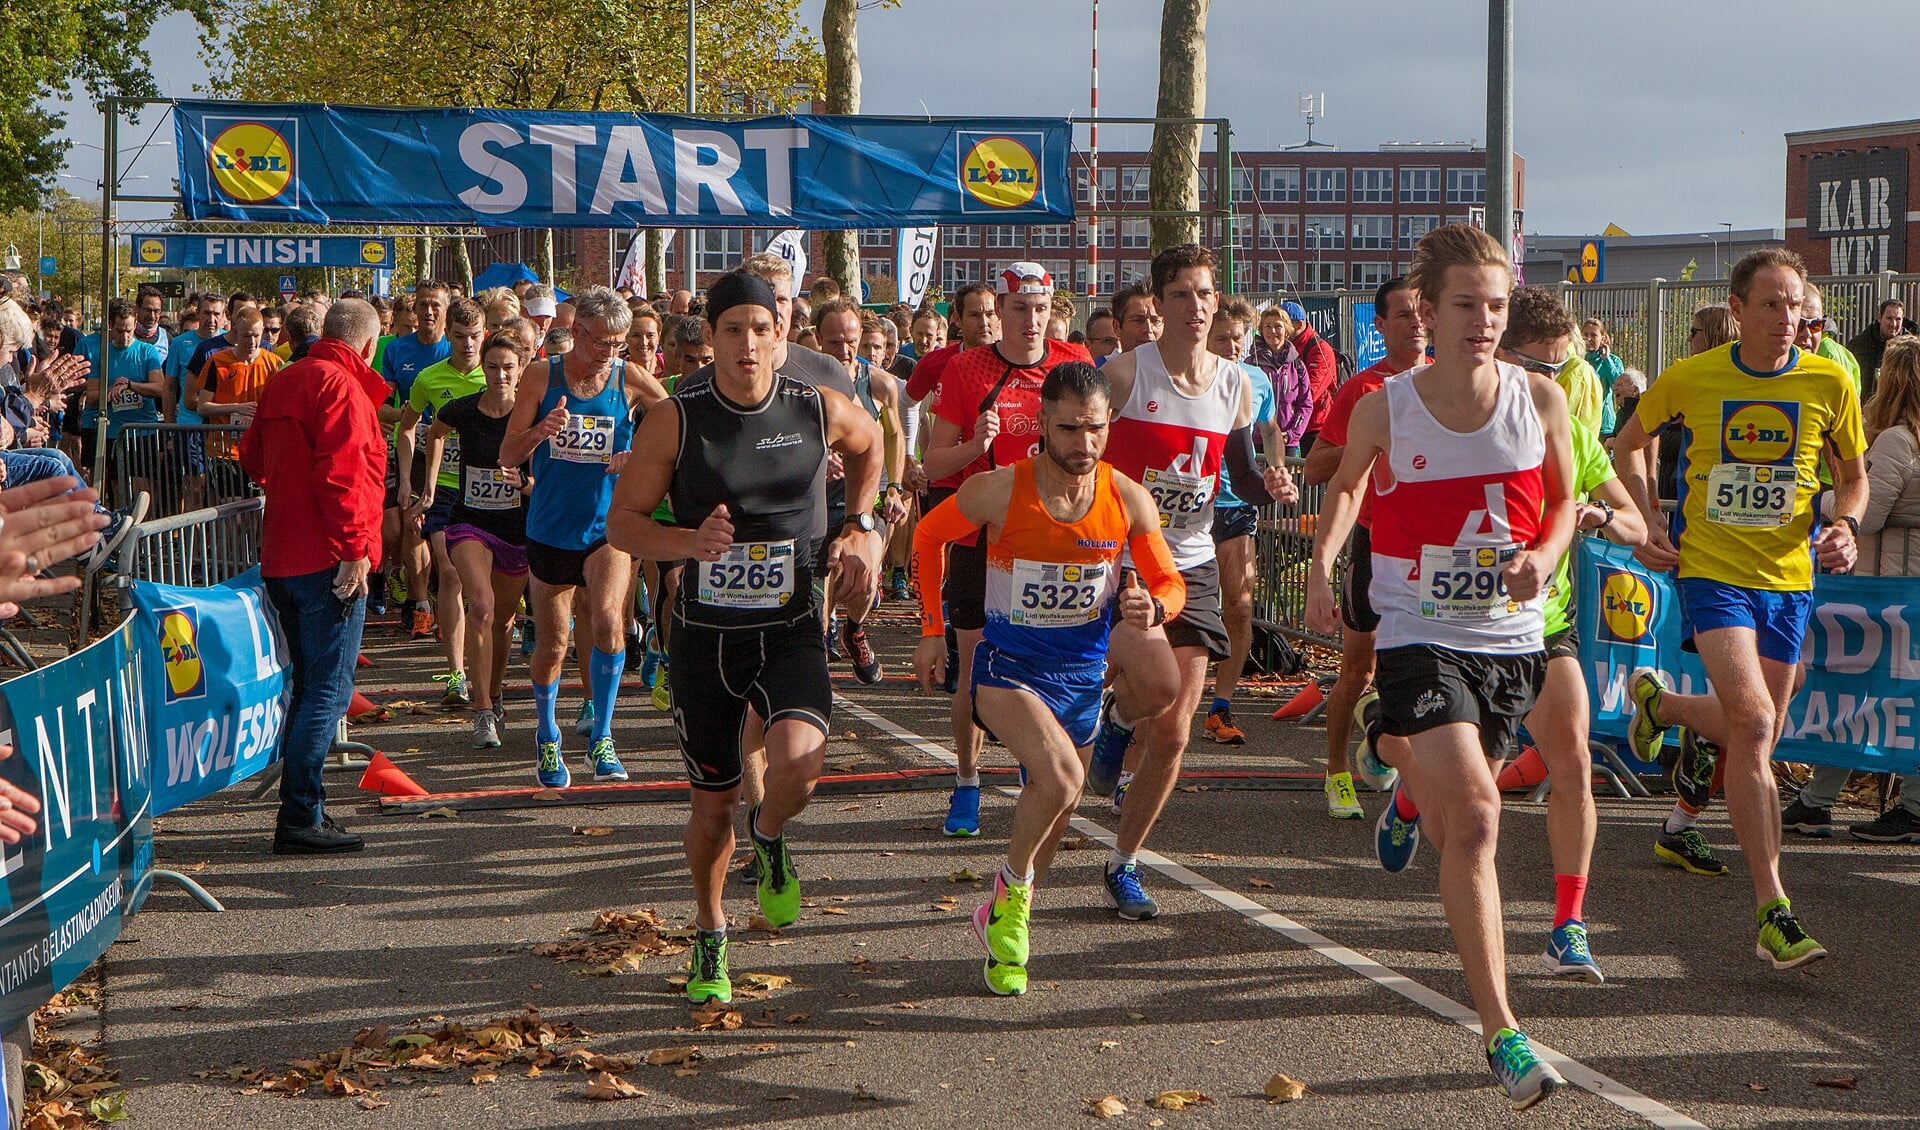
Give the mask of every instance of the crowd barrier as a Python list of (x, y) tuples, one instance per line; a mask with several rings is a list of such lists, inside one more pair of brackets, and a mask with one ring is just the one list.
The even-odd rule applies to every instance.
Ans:
[(107, 497), (114, 508), (127, 506), (138, 491), (145, 490), (151, 497), (148, 518), (164, 518), (253, 497), (259, 493), (239, 466), (235, 452), (244, 425), (124, 423), (117, 438), (108, 447)]
[[(1256, 629), (1338, 649), (1339, 637), (1308, 631), (1305, 622), (1305, 603), (1314, 532), (1325, 494), (1325, 485), (1305, 485), (1302, 460), (1294, 457), (1286, 462), (1301, 490), (1298, 503), (1288, 506), (1273, 504), (1261, 509), (1256, 534), (1256, 560), (1253, 612)], [(1334, 581), (1337, 592), (1343, 576), (1346, 557), (1344, 550), (1335, 564)]]

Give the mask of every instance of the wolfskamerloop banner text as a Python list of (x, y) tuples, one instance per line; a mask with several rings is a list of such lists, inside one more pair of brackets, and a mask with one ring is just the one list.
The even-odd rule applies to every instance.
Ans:
[(103, 955), (148, 894), (153, 863), (152, 818), (265, 769), (276, 755), (287, 687), (285, 648), (263, 606), (264, 590), (257, 571), (215, 589), (194, 589), (138, 583), (134, 593), (135, 612), (109, 635), (63, 660), (0, 684), (0, 743), (13, 743), (16, 753), (0, 763), (0, 776), (40, 799), (39, 830), (16, 845), (0, 845), (5, 904), (0, 905), (0, 1031), (10, 1030)]
[(471, 224), (495, 227), (769, 227), (813, 229), (898, 228), (930, 225), (1062, 223), (1075, 216), (1068, 166), (1072, 137), (1064, 118), (947, 119), (796, 115), (727, 120), (676, 115), (451, 108), (375, 108), (326, 105), (183, 101), (173, 108), (184, 217), (262, 222)]
[[(1908, 774), (1920, 771), (1920, 652), (1920, 607), (1911, 578), (1819, 574), (1815, 580), (1813, 606), (1803, 656), (1807, 661), (1805, 683), (1791, 701), (1784, 731), (1775, 753), (1776, 760)], [(1681, 617), (1670, 575), (1647, 570), (1627, 549), (1593, 538), (1580, 538), (1576, 548), (1576, 602), (1581, 664), (1592, 703), (1594, 737), (1624, 745), (1633, 712), (1626, 685), (1633, 669), (1646, 665), (1664, 673), (1673, 687), (1684, 693), (1706, 693), (1710, 686), (1698, 656), (1681, 648)]]

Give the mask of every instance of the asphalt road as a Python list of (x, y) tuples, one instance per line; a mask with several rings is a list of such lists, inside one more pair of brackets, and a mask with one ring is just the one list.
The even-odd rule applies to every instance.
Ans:
[[(984, 885), (951, 880), (960, 868), (986, 876), (1001, 862), (1012, 799), (989, 788), (980, 840), (943, 839), (944, 790), (820, 797), (791, 833), (809, 909), (779, 937), (744, 929), (752, 892), (738, 888), (733, 968), (793, 978), (764, 999), (738, 1001), (746, 1027), (697, 1033), (666, 956), (619, 976), (595, 976), (532, 952), (609, 909), (650, 908), (679, 926), (690, 911), (677, 801), (461, 813), (454, 819), (379, 815), (347, 776), (329, 777), (335, 812), (370, 841), (364, 854), (329, 860), (273, 857), (266, 851), (274, 806), (233, 791), (162, 820), (159, 862), (190, 871), (226, 902), (226, 914), (206, 914), (161, 888), (104, 961), (103, 1047), (126, 1077), (135, 1124), (168, 1127), (461, 1127), (810, 1125), (856, 1115), (869, 1124), (920, 1127), (1078, 1125), (1093, 1098), (1118, 1096), (1126, 1125), (1344, 1127), (1614, 1126), (1920, 1126), (1913, 921), (1920, 899), (1917, 849), (1789, 838), (1785, 871), (1803, 919), (1835, 956), (1805, 972), (1775, 973), (1754, 957), (1749, 888), (1722, 812), (1703, 824), (1736, 869), (1725, 879), (1688, 876), (1655, 862), (1650, 841), (1664, 802), (1604, 800), (1588, 915), (1606, 986), (1555, 981), (1537, 963), (1553, 906), (1542, 806), (1510, 802), (1500, 849), (1514, 1005), (1533, 1035), (1569, 1058), (1588, 1085), (1514, 1116), (1492, 1085), (1476, 1037), (1456, 1023), (1468, 1000), (1438, 902), (1431, 852), (1400, 877), (1383, 874), (1371, 858), (1371, 823), (1329, 821), (1319, 790), (1178, 792), (1149, 845), (1165, 857), (1148, 881), (1164, 912), (1154, 922), (1122, 923), (1100, 897), (1101, 834), (1117, 825), (1104, 800), (1082, 803), (1082, 834), (1038, 891), (1031, 993), (1015, 1000), (988, 995), (967, 918)], [(466, 1072), (390, 1071), (372, 1113), (347, 1098), (263, 1094), (217, 1074), (230, 1067), (273, 1068), (347, 1045), (363, 1026), (481, 1022), (531, 1006), (595, 1032), (589, 1046), (609, 1055), (697, 1045), (703, 1058), (689, 1068), (639, 1065), (624, 1076), (647, 1094), (615, 1104), (588, 1101), (581, 1074), (506, 1068), (485, 1084)], [(472, 752), (466, 714), (409, 714), (358, 731), (432, 791), (531, 785), (529, 702), (515, 697), (504, 751)], [(831, 764), (844, 771), (933, 766), (946, 726), (945, 699), (921, 699), (903, 678), (861, 688), (839, 666)], [(1233, 751), (1196, 739), (1190, 769), (1301, 769), (1322, 747), (1322, 731), (1273, 722), (1251, 698), (1241, 705), (1250, 744)], [(437, 694), (431, 655), (373, 627), (360, 686), (379, 701)], [(623, 696), (616, 736), (637, 779), (669, 779), (678, 770), (668, 722), (636, 693)], [(910, 630), (898, 621), (874, 632), (893, 673), (904, 673)], [(1280, 1071), (1311, 1088), (1300, 1101), (1270, 1106), (1261, 1090)], [(1167, 1090), (1200, 1091), (1212, 1101), (1182, 1112), (1148, 1109)]]

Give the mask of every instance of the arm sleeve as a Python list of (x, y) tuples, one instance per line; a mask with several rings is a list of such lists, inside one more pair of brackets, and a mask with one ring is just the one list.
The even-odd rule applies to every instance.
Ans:
[(1184, 580), (1176, 567), (1163, 537), (1156, 529), (1146, 533), (1132, 536), (1127, 544), (1133, 560), (1147, 586), (1149, 593), (1160, 602), (1164, 610), (1164, 621), (1175, 618), (1184, 607), (1186, 591)]
[(944, 635), (945, 623), (941, 603), (941, 591), (945, 570), (945, 553), (947, 545), (981, 528), (963, 515), (953, 497), (949, 497), (920, 519), (914, 532), (913, 549), (922, 609), (922, 637)]
[(1246, 504), (1258, 507), (1270, 504), (1274, 500), (1265, 488), (1262, 474), (1255, 462), (1251, 426), (1242, 426), (1232, 430), (1227, 437), (1224, 455), (1225, 468), (1233, 494)]

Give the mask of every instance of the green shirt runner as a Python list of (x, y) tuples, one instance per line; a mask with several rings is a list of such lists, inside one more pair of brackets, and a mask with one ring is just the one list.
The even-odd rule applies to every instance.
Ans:
[[(485, 390), (485, 371), (479, 367), (464, 373), (454, 367), (449, 360), (442, 360), (421, 371), (416, 378), (409, 393), (409, 406), (422, 415), (415, 432), (416, 443), (424, 450), (425, 436), (438, 410), (452, 401)], [(453, 431), (447, 435), (436, 483), (439, 487), (459, 491), (461, 487), (459, 434)]]

